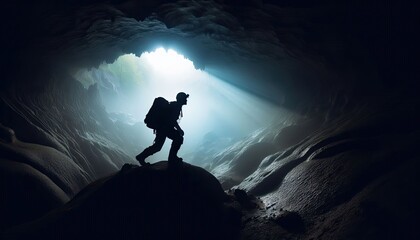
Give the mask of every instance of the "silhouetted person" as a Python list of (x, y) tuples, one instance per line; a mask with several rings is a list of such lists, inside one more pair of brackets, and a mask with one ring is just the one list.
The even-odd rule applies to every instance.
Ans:
[(177, 154), (183, 142), (184, 131), (182, 130), (177, 121), (182, 113), (182, 106), (187, 104), (187, 99), (189, 95), (183, 92), (181, 92), (176, 95), (176, 101), (170, 102), (168, 107), (164, 111), (168, 111), (163, 114), (162, 121), (158, 127), (154, 128), (156, 136), (153, 145), (145, 149), (143, 152), (136, 156), (136, 160), (137, 159), (141, 165), (147, 165), (151, 164), (144, 161), (148, 157), (161, 150), (167, 137), (172, 140), (172, 144), (169, 152), (168, 163), (182, 163), (182, 158), (178, 157)]

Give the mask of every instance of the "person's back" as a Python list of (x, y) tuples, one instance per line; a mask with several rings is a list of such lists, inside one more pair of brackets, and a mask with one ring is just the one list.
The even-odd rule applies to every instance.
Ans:
[(178, 101), (174, 101), (169, 103), (167, 124), (168, 124), (169, 127), (175, 127), (180, 115), (181, 115), (182, 109), (182, 105), (177, 102)]
[(163, 123), (159, 128), (155, 129), (156, 136), (153, 145), (145, 149), (143, 152), (136, 156), (136, 160), (137, 159), (141, 165), (145, 165), (150, 164), (145, 162), (145, 159), (149, 156), (161, 150), (162, 147), (167, 137), (173, 140), (169, 154), (168, 161), (171, 163), (178, 163), (182, 162), (182, 158), (178, 158), (177, 154), (183, 142), (183, 138), (184, 132), (179, 125), (178, 122), (180, 115), (182, 115), (182, 106), (187, 104), (187, 99), (189, 95), (182, 92), (179, 92), (176, 97), (177, 100), (169, 103), (168, 114), (162, 114), (162, 116), (167, 116), (167, 119), (161, 122)]

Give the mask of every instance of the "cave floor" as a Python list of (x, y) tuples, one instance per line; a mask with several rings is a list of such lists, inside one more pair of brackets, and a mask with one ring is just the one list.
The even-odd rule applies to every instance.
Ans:
[(243, 240), (278, 240), (282, 239), (287, 240), (296, 239), (300, 239), (303, 237), (301, 233), (287, 230), (278, 223), (278, 220), (284, 217), (284, 211), (281, 209), (277, 210), (273, 205), (267, 206), (261, 199), (251, 196), (249, 202), (240, 204), (236, 202), (236, 206), (233, 207), (240, 210), (242, 214), (242, 221), (240, 239)]

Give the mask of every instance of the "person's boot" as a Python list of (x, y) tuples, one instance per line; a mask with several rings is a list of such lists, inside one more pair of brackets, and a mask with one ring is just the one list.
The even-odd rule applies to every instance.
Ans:
[(178, 164), (182, 163), (182, 161), (183, 159), (177, 156), (177, 153), (179, 149), (171, 147), (169, 154), (168, 161), (171, 164)]
[(141, 166), (149, 166), (150, 164), (151, 163), (145, 162), (145, 160), (147, 157), (145, 153), (144, 154), (144, 150), (143, 152), (139, 154), (135, 157), (138, 162), (139, 162)]
[(183, 160), (183, 158), (176, 156), (172, 156), (174, 157), (170, 157), (168, 161), (171, 163), (181, 163)]

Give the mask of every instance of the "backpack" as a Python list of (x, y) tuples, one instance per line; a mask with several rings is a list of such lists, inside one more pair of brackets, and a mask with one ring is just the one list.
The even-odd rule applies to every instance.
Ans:
[(165, 98), (161, 97), (156, 97), (158, 98), (155, 98), (153, 103), (146, 116), (144, 121), (147, 127), (155, 130), (159, 128), (160, 126), (164, 125), (167, 120), (168, 111), (169, 107), (169, 103)]

